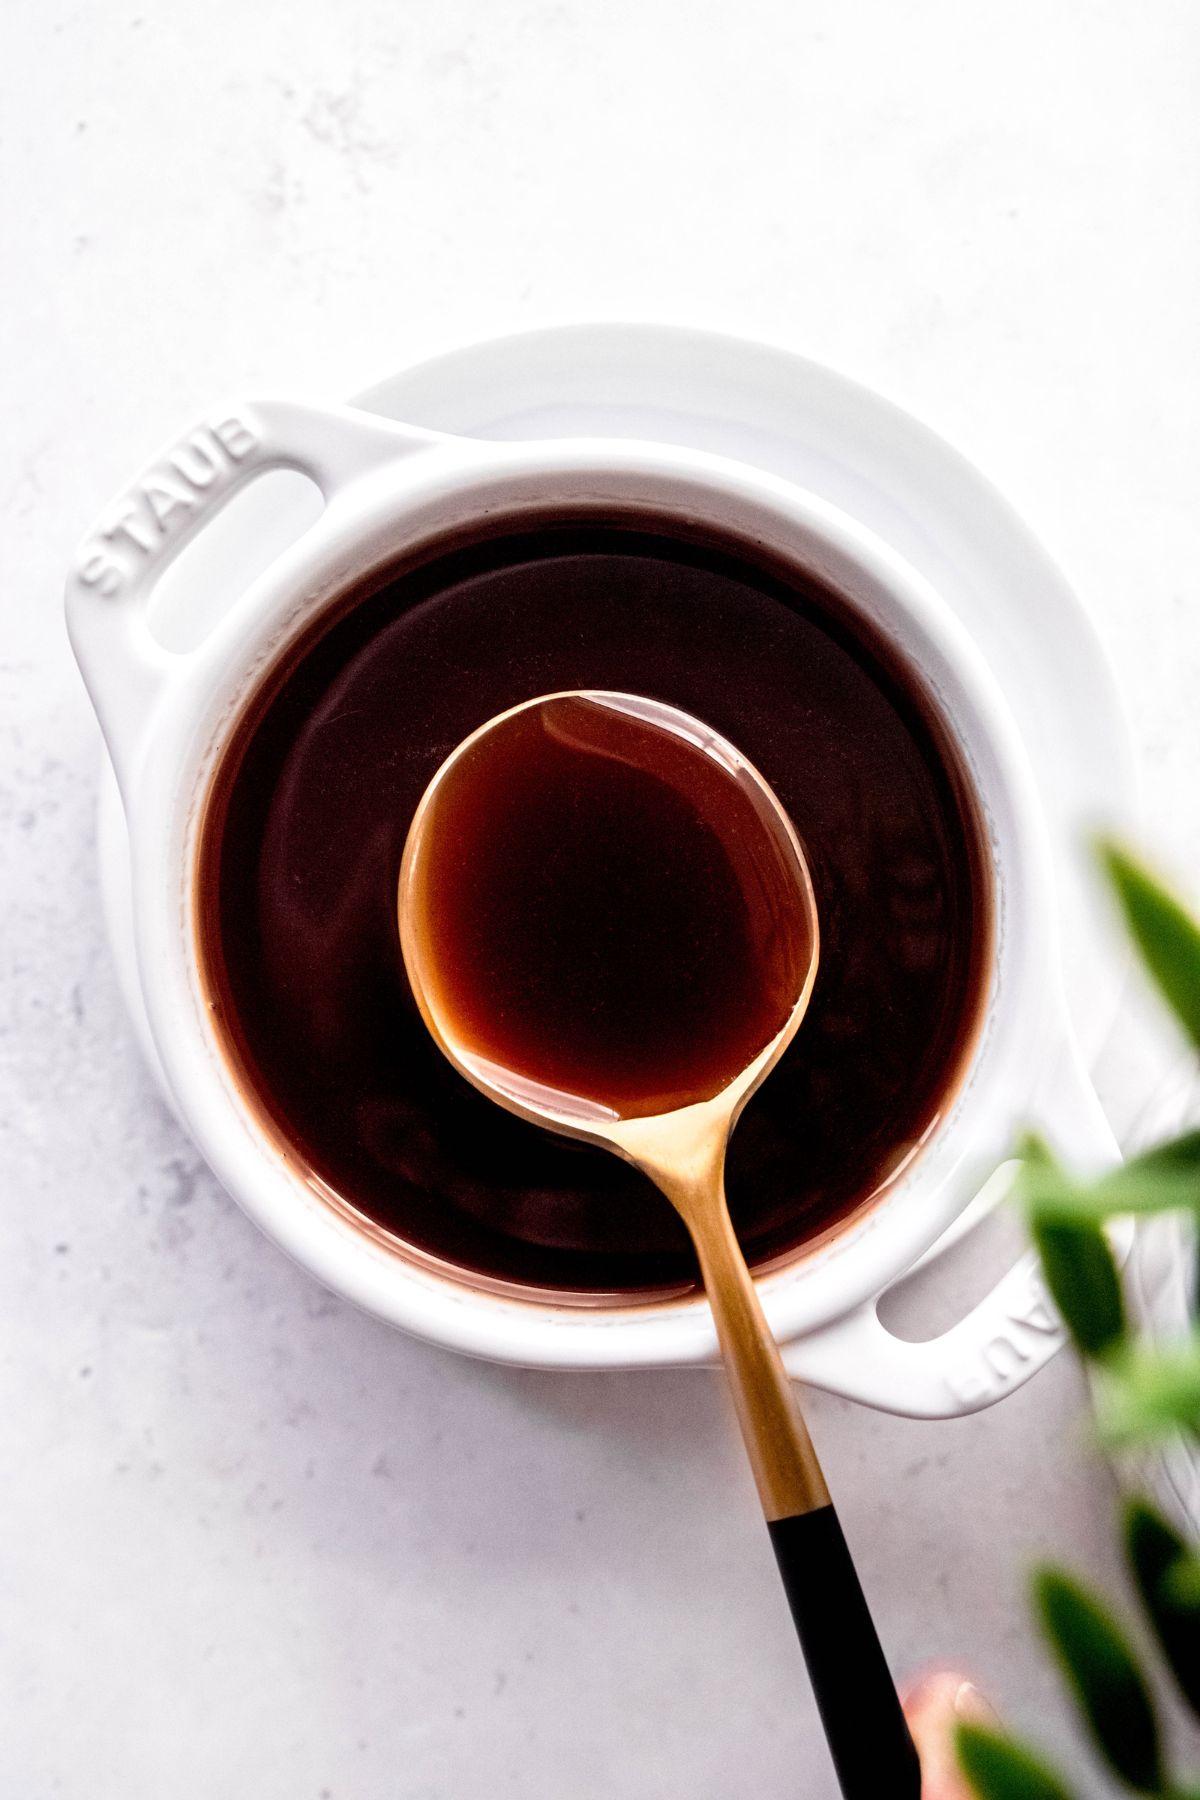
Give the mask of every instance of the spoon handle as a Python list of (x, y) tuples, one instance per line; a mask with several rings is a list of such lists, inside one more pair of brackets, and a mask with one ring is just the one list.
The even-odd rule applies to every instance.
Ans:
[(831, 1498), (790, 1377), (786, 1372), (730, 1220), (719, 1170), (715, 1178), (719, 1185), (705, 1206), (686, 1215), (720, 1342), (724, 1367), (766, 1520), (786, 1519), (828, 1505)]
[(833, 1504), (767, 1524), (844, 1800), (918, 1800), (922, 1783), (919, 1762), (862, 1588)]
[[(722, 1348), (724, 1362), (792, 1615), (802, 1647), (844, 1800), (919, 1800), (920, 1772), (918, 1760), (862, 1588), (811, 1442), (795, 1388), (785, 1371), (728, 1214), (719, 1167), (685, 1193), (677, 1185), (673, 1196), (691, 1231)], [(707, 1205), (695, 1204), (707, 1185)]]

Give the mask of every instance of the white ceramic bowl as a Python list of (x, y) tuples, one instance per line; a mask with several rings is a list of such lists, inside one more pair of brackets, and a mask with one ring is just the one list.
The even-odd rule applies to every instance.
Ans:
[[(371, 571), (488, 513), (510, 516), (556, 506), (674, 514), (761, 541), (833, 585), (919, 672), (961, 748), (986, 818), (995, 873), (996, 957), (987, 1017), (966, 1081), (922, 1153), (865, 1215), (760, 1282), (764, 1305), (792, 1369), (805, 1380), (899, 1413), (946, 1417), (988, 1404), (1036, 1370), (1062, 1339), (1030, 1260), (1026, 1258), (951, 1330), (923, 1344), (899, 1340), (880, 1324), (875, 1304), (887, 1287), (996, 1194), (995, 1172), (1019, 1127), (1051, 1105), (1055, 1140), (1080, 1164), (1112, 1159), (1115, 1146), (1072, 1044), (1060, 988), (1050, 856), (1031, 774), (1003, 697), (951, 609), (908, 565), (846, 515), (785, 481), (722, 457), (637, 441), (478, 442), (406, 428), (354, 410), (265, 401), (221, 409), (164, 451), (112, 506), (84, 543), (66, 589), (69, 633), (109, 746), (128, 820), (138, 970), (153, 1039), (177, 1108), (218, 1177), (263, 1229), (325, 1283), (392, 1323), (463, 1351), (503, 1361), (557, 1367), (625, 1367), (709, 1361), (716, 1343), (704, 1302), (585, 1309), (497, 1295), (424, 1267), (336, 1211), (284, 1163), (240, 1091), (209, 1024), (194, 953), (193, 880), (198, 825), (209, 781), (236, 718), (266, 671), (329, 602)], [(326, 498), (320, 520), (239, 595), (202, 643), (184, 655), (163, 650), (146, 623), (154, 587), (174, 557), (239, 487), (279, 466), (309, 474)]]

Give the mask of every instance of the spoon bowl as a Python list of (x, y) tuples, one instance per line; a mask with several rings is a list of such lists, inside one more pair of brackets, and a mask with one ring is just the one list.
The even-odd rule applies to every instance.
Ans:
[[(441, 765), (422, 797), (409, 829), (397, 889), (400, 939), (410, 985), (427, 1027), (446, 1055), (471, 1082), (508, 1110), (552, 1129), (627, 1153), (621, 1128), (636, 1118), (665, 1117), (704, 1103), (731, 1123), (783, 1054), (803, 1021), (815, 980), (820, 949), (817, 909), (807, 861), (790, 819), (763, 777), (725, 738), (676, 707), (631, 695), (591, 689), (544, 695), (504, 711), (467, 736)], [(659, 760), (674, 758), (676, 767), (666, 766), (664, 786), (673, 781), (685, 806), (697, 801), (697, 765), (710, 782), (715, 768), (737, 806), (720, 824), (738, 834), (742, 853), (738, 876), (756, 914), (760, 940), (751, 953), (776, 965), (768, 1010), (740, 1021), (738, 1041), (725, 1044), (722, 1063), (683, 1071), (667, 1062), (650, 1081), (633, 1076), (621, 1086), (610, 1066), (599, 1083), (594, 1070), (547, 1073), (544, 1045), (534, 1060), (486, 1042), (447, 989), (444, 936), (435, 917), (445, 904), (444, 872), (435, 866), (438, 835), (462, 834), (461, 772), (506, 737), (515, 737), (537, 722), (569, 751), (597, 762), (629, 763), (647, 744)], [(715, 1038), (720, 994), (700, 994), (706, 1039)], [(644, 1015), (638, 1026), (661, 1036), (667, 1026), (639, 993)], [(595, 991), (574, 1004), (595, 1012)], [(579, 1023), (569, 1016), (564, 1022), (575, 1040)], [(617, 987), (602, 970), (603, 989)], [(688, 1044), (685, 1054), (695, 1063), (695, 1045)]]

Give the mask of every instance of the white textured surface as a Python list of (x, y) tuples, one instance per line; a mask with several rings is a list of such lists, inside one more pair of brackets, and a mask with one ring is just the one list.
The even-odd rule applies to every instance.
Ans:
[[(95, 734), (65, 647), (58, 602), (62, 563), (90, 515), (149, 449), (218, 393), (269, 387), (344, 392), (451, 341), (554, 318), (608, 314), (681, 319), (774, 338), (878, 385), (952, 438), (1006, 488), (1086, 594), (1119, 660), (1149, 780), (1150, 833), (1185, 870), (1200, 848), (1195, 795), (1200, 337), (1200, 118), (1195, 103), (1200, 24), (1190, 0), (987, 4), (751, 0), (738, 8), (625, 0), (489, 7), (476, 0), (94, 8), (18, 0), (2, 21), (6, 276), (0, 807), (0, 1161), (3, 1176), (0, 1736), (4, 1792), (80, 1800), (444, 1800), (828, 1799), (812, 1712), (716, 1382), (703, 1375), (573, 1378), (499, 1374), (402, 1340), (324, 1298), (223, 1202), (153, 1098), (120, 1011), (99, 927), (93, 845)], [(1077, 1379), (1064, 1362), (996, 1412), (957, 1425), (916, 1427), (818, 1400), (813, 1417), (889, 1648), (907, 1666), (939, 1654), (965, 1660), (1012, 1715), (1077, 1754), (1026, 1623), (1019, 1572), (1032, 1551), (1055, 1550), (1110, 1580), (1108, 1484), (1081, 1446)], [(1114, 1101), (1128, 1108), (1136, 1076), (1118, 1064)]]

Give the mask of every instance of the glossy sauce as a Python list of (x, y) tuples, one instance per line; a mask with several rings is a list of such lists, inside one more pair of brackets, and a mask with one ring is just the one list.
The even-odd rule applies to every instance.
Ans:
[(985, 835), (955, 748), (922, 686), (826, 587), (734, 540), (684, 537), (677, 526), (642, 518), (595, 523), (550, 516), (441, 553), (352, 593), (271, 672), (236, 728), (220, 764), (202, 825), (196, 889), (198, 947), (217, 1034), (259, 1116), (324, 1195), (417, 1255), (519, 1291), (552, 1289), (577, 1303), (691, 1292), (695, 1268), (681, 1223), (648, 1181), (610, 1155), (536, 1128), (495, 1105), (452, 1068), (429, 1034), (408, 987), (399, 947), (395, 888), (405, 839), (421, 796), (450, 751), (485, 721), (532, 696), (585, 687), (649, 695), (703, 720), (746, 755), (780, 798), (806, 850), (816, 895), (822, 950), (813, 997), (797, 1038), (738, 1123), (727, 1169), (731, 1208), (746, 1254), (761, 1267), (853, 1217), (929, 1134), (969, 1057), (985, 1002), (991, 959), (991, 872)]
[(814, 950), (804, 861), (788, 826), (733, 748), (687, 714), (630, 696), (553, 696), (507, 715), (463, 746), (432, 787), (413, 837), (402, 900), (411, 923), (410, 957), (441, 1030), (463, 1063), (516, 1099), (575, 1117), (629, 1118), (664, 1113), (711, 1098), (729, 1085), (784, 1028), (805, 987)]

